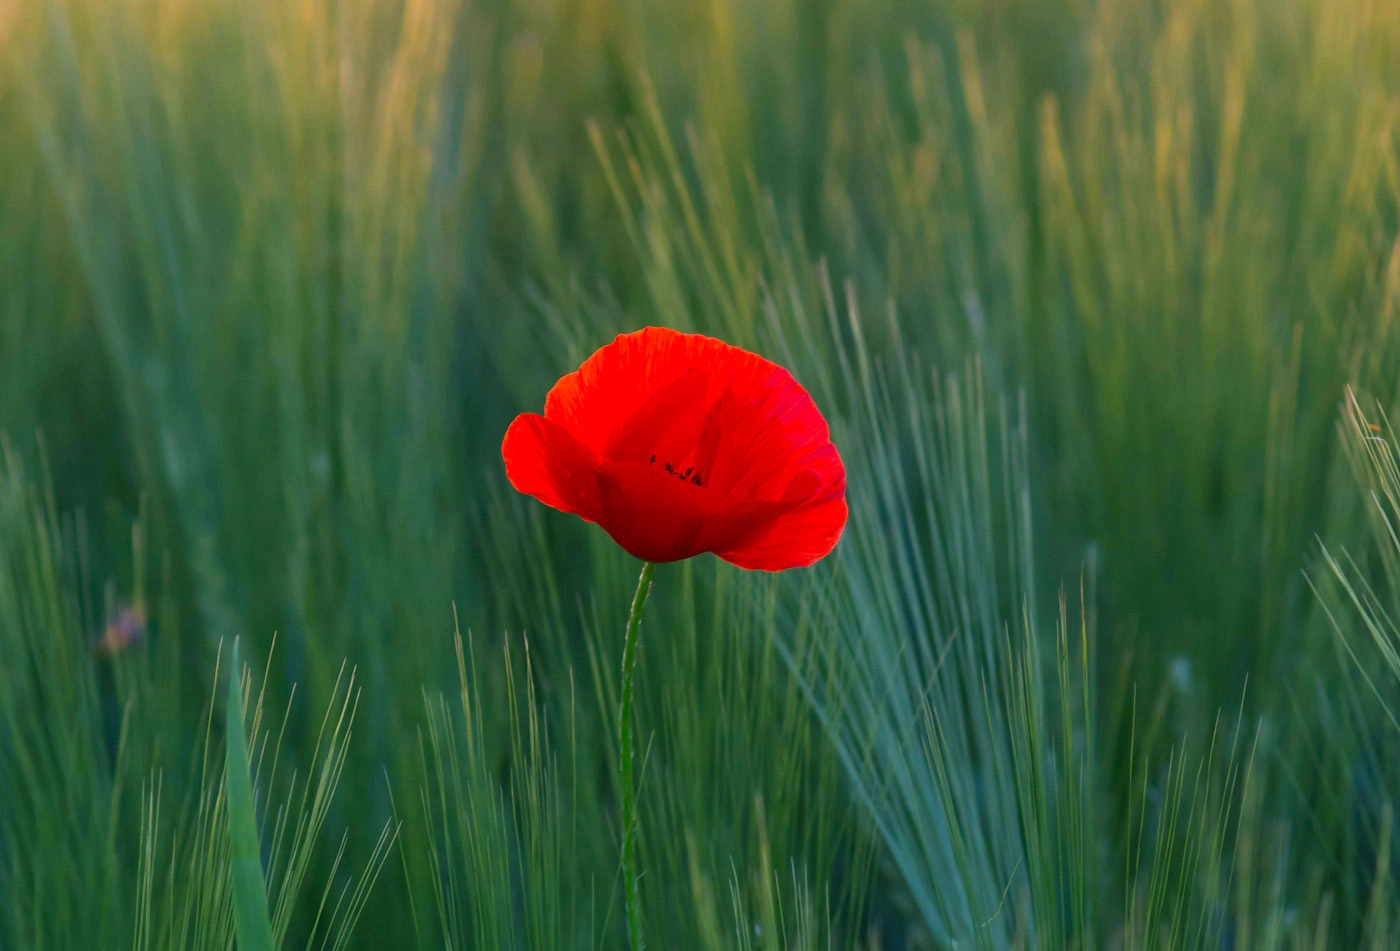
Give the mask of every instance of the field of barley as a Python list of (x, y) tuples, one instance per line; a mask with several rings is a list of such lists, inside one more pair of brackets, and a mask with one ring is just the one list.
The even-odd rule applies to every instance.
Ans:
[[(1400, 409), (1400, 3), (1368, 0), (0, 0), (0, 949), (348, 949), (774, 951), (1393, 949), (1400, 938), (1400, 443), (1390, 421)], [(808, 568), (748, 572), (710, 554), (658, 565), (640, 629), (631, 744), (619, 739), (624, 637), (640, 564), (601, 529), (516, 492), (501, 458), (506, 428), (600, 346), (646, 325), (707, 334), (786, 366), (823, 412), (845, 468), (848, 521), (834, 552)], [(625, 793), (636, 790), (636, 875), (623, 871)]]

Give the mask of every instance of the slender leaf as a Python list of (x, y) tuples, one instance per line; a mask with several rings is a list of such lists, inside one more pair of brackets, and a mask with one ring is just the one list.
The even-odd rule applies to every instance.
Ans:
[(260, 844), (253, 793), (249, 772), (248, 746), (245, 733), (238, 645), (236, 638), (231, 652), (227, 722), (227, 750), (226, 773), (229, 828), (231, 847), (232, 894), (237, 941), (240, 951), (271, 951), (275, 946), (260, 855)]

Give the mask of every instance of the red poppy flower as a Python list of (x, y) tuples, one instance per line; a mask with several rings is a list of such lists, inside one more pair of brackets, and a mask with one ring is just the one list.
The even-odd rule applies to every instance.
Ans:
[(650, 327), (618, 337), (557, 382), (546, 397), (544, 415), (522, 414), (509, 426), (502, 448), (508, 478), (518, 491), (601, 526), (624, 550), (645, 561), (669, 562), (710, 551), (743, 569), (778, 570), (809, 565), (831, 552), (847, 519), (844, 466), (829, 436), (828, 426), (809, 395), (786, 370), (754, 354), (706, 336)]

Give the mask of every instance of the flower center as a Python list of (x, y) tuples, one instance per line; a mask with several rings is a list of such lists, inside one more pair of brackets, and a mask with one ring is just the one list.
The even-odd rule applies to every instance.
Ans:
[[(669, 462), (664, 462), (664, 468), (665, 472), (683, 481), (699, 487), (704, 487), (704, 479), (700, 473), (696, 471), (694, 466), (688, 466), (683, 470)], [(657, 455), (651, 454), (648, 465), (654, 465), (657, 461)]]

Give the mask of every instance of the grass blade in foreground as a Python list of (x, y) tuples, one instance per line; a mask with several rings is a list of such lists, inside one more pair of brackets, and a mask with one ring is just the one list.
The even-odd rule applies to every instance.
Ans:
[(232, 892), (238, 948), (242, 951), (272, 951), (275, 945), (266, 899), (266, 891), (260, 861), (260, 846), (250, 778), (240, 682), (238, 647), (235, 639), (231, 654), (230, 683), (227, 718), (227, 745), (226, 776), (231, 854)]

